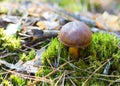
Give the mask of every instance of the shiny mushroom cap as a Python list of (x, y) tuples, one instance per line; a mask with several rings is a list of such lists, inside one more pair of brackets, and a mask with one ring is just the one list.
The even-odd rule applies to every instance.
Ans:
[(74, 21), (75, 22), (70, 22), (64, 25), (61, 30), (58, 36), (58, 39), (65, 45), (69, 47), (71, 47), (82, 48), (87, 46), (91, 43), (92, 39), (92, 33), (90, 29), (86, 24), (82, 22)]

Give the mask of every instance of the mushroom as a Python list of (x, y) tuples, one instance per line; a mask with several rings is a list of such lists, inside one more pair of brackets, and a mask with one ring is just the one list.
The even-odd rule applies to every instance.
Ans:
[(77, 21), (72, 21), (74, 22), (70, 22), (64, 25), (60, 31), (59, 35), (58, 36), (59, 41), (68, 47), (69, 47), (69, 51), (72, 56), (76, 59), (78, 59), (79, 56), (78, 51), (79, 48), (83, 48), (87, 46), (91, 43), (92, 39), (92, 33), (90, 29), (85, 23)]

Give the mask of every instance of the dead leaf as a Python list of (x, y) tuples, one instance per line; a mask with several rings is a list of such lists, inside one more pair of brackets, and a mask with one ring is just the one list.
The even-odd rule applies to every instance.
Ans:
[(11, 69), (15, 69), (15, 70), (24, 72), (25, 71), (28, 73), (34, 73), (35, 74), (38, 70), (40, 68), (36, 67), (33, 66), (34, 60), (28, 61), (24, 63), (24, 62), (20, 60), (15, 64), (9, 63), (3, 60), (0, 60), (0, 64), (2, 64)]
[(105, 12), (101, 15), (98, 15), (95, 20), (96, 20), (96, 23), (99, 28), (104, 29), (108, 31), (120, 31), (120, 17), (115, 15), (112, 15), (107, 12)]
[(37, 21), (37, 26), (39, 26), (39, 28), (43, 30), (47, 29), (52, 30), (58, 30), (60, 26), (59, 22), (57, 21), (39, 21), (38, 23)]
[(39, 26), (40, 30), (41, 28), (42, 30), (47, 29), (47, 27), (45, 23), (41, 21), (38, 21), (36, 25)]

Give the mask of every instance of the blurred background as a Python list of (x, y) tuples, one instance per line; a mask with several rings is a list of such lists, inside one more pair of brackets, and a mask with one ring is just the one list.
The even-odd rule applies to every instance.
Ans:
[[(0, 3), (6, 2), (11, 3), (16, 2), (20, 3), (29, 2), (34, 2), (38, 1), (40, 2), (44, 2), (56, 5), (60, 7), (65, 9), (66, 10), (73, 12), (79, 12), (83, 11), (84, 12), (88, 11), (95, 12), (101, 12), (108, 11), (110, 13), (114, 14), (118, 14), (120, 10), (120, 0), (34, 0), (36, 1), (30, 0), (0, 0)], [(0, 12), (2, 9), (0, 5), (0, 7)]]
[[(48, 2), (52, 3), (56, 3), (57, 4), (61, 7), (66, 9), (67, 10), (76, 12), (77, 11), (85, 11), (98, 12), (109, 11), (111, 13), (118, 13), (120, 10), (120, 0), (45, 0)], [(42, 0), (44, 1), (46, 1), (44, 0)]]

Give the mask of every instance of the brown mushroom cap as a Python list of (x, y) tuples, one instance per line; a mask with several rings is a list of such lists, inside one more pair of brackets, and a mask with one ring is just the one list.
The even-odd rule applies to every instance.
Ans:
[(92, 33), (90, 29), (86, 24), (82, 22), (74, 21), (75, 22), (70, 22), (64, 25), (61, 30), (58, 36), (58, 39), (65, 45), (69, 47), (73, 47), (80, 48), (85, 47), (91, 43), (92, 39)]

